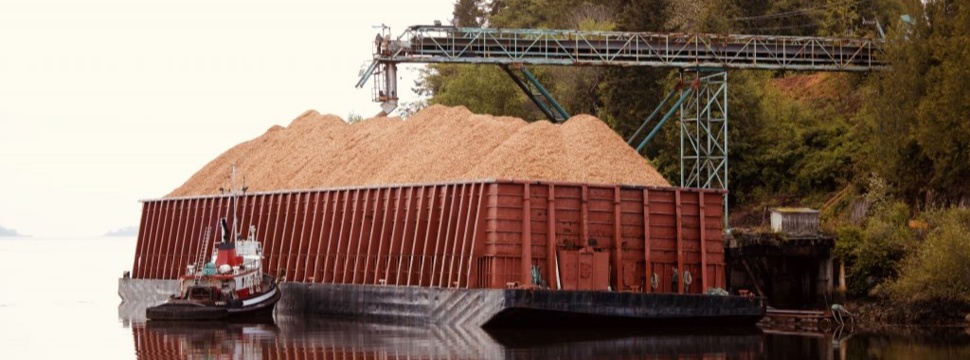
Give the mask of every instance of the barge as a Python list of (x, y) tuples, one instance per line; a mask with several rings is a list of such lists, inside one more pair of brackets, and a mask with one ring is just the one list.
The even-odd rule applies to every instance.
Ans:
[[(277, 276), (283, 295), (276, 310), (285, 314), (339, 316), (395, 322), (483, 326), (520, 324), (735, 324), (754, 324), (766, 314), (763, 298), (729, 295), (724, 291), (723, 192), (717, 190), (504, 180), (344, 188), (244, 194), (239, 196), (240, 228), (255, 226), (263, 242), (266, 272)], [(119, 291), (124, 301), (151, 301), (159, 287), (172, 286), (203, 240), (192, 237), (227, 211), (229, 195), (144, 200), (135, 257), (130, 278), (120, 279)]]

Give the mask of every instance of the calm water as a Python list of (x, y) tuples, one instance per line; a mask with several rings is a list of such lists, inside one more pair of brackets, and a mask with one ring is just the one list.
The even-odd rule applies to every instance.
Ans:
[(970, 336), (966, 330), (958, 329), (927, 335), (840, 334), (835, 340), (831, 334), (778, 334), (755, 329), (705, 330), (701, 329), (636, 331), (619, 329), (525, 330), (484, 331), (479, 329), (419, 328), (357, 323), (333, 320), (277, 319), (276, 324), (146, 323), (140, 320), (143, 309), (138, 306), (118, 307), (117, 278), (131, 266), (135, 242), (133, 238), (69, 239), (22, 239), (0, 238), (0, 272), (3, 280), (0, 289), (0, 359), (72, 358), (123, 359), (542, 359), (550, 358), (601, 359), (916, 359), (970, 359)]

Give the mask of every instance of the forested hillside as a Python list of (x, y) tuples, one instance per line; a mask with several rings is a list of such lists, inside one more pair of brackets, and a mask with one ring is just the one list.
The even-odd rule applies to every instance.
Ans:
[[(970, 310), (970, 212), (956, 208), (970, 203), (970, 69), (970, 0), (808, 0), (597, 0), (456, 0), (452, 22), (455, 26), (482, 27), (715, 33), (880, 38), (877, 21), (885, 31), (885, 58), (892, 67), (877, 73), (821, 73), (731, 70), (729, 74), (731, 207), (736, 214), (735, 227), (752, 221), (742, 215), (756, 213), (765, 206), (796, 205), (819, 207), (828, 202), (831, 207), (824, 212), (825, 228), (840, 235), (838, 254), (849, 263), (851, 295), (870, 296), (938, 314), (956, 309)], [(571, 114), (590, 113), (604, 120), (626, 139), (677, 83), (677, 69), (651, 68), (539, 67), (529, 68)], [(430, 65), (414, 88), (433, 104), (464, 105), (474, 112), (539, 120), (543, 116), (498, 66)], [(669, 180), (679, 179), (679, 135), (677, 126), (670, 122), (644, 152)], [(852, 218), (852, 204), (863, 204), (868, 216)], [(406, 105), (412, 111), (428, 104)], [(947, 289), (940, 289), (939, 281), (947, 281)]]

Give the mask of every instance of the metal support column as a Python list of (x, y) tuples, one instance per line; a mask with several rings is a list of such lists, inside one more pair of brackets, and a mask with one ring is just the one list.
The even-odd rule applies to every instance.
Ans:
[(682, 104), (691, 97), (697, 84), (694, 84), (685, 88), (681, 82), (671, 92), (658, 106), (628, 141), (628, 144), (632, 145), (634, 141), (639, 135), (649, 124), (676, 93), (680, 92), (680, 96), (677, 100), (654, 127), (652, 131), (645, 137), (635, 149), (638, 153), (657, 135), (664, 124), (680, 109)]
[[(681, 151), (681, 179), (679, 184), (683, 187), (721, 189), (728, 189), (728, 90), (727, 73), (725, 69), (692, 69), (681, 74), (687, 76), (693, 75), (694, 79), (685, 79), (681, 81), (696, 81), (697, 87), (689, 100), (682, 103), (680, 107)], [(724, 194), (724, 228), (728, 230), (728, 195)]]
[[(571, 116), (568, 113), (541, 84), (527, 68), (521, 64), (514, 64), (510, 65), (502, 64), (501, 67), (512, 79), (516, 84), (530, 99), (551, 121), (559, 123), (563, 122)], [(520, 70), (518, 74), (512, 70)]]

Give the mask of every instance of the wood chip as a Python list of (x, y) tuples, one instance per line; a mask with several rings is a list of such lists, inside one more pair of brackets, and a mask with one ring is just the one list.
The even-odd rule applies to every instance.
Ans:
[(599, 119), (588, 115), (577, 115), (560, 125), (542, 121), (529, 123), (517, 118), (473, 114), (465, 108), (435, 105), (418, 112), (405, 121), (395, 117), (372, 118), (350, 125), (337, 116), (308, 111), (298, 117), (287, 127), (274, 126), (261, 136), (233, 147), (210, 162), (166, 197), (176, 197), (217, 194), (220, 187), (227, 187), (231, 165), (236, 164), (237, 173), (249, 188), (249, 192), (312, 189), (337, 187), (505, 179), (658, 186), (671, 186), (649, 163)]

